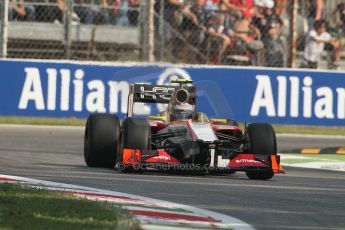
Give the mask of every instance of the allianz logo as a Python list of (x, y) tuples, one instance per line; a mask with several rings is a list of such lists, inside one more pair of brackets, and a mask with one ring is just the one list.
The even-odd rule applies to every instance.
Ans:
[[(107, 112), (112, 113), (127, 113), (127, 97), (129, 93), (129, 83), (126, 81), (111, 81), (105, 82), (96, 79), (84, 82), (84, 71), (80, 69), (73, 72), (68, 69), (62, 69), (58, 70), (53, 68), (46, 69), (46, 73), (40, 73), (39, 68), (25, 68), (24, 70), (26, 74), (18, 106), (19, 109), (24, 110), (28, 108), (29, 103), (33, 103), (37, 111), (38, 110), (44, 110), (53, 111), (57, 110), (64, 111), (72, 111), (79, 112), (83, 111), (85, 106), (86, 110), (90, 112), (98, 112), (103, 113)], [(45, 77), (47, 83), (46, 83), (43, 88), (42, 81)], [(121, 101), (121, 105), (119, 105), (119, 101)], [(107, 100), (108, 105), (105, 104)]]
[[(306, 118), (310, 118), (314, 116), (321, 119), (334, 119), (335, 117), (338, 119), (345, 119), (345, 88), (339, 87), (335, 89), (327, 86), (321, 86), (316, 88), (313, 84), (313, 79), (309, 76), (307, 76), (302, 79), (295, 76), (285, 77), (287, 76), (278, 76), (275, 78), (271, 78), (267, 75), (256, 75), (257, 84), (250, 111), (250, 115), (253, 116), (265, 115), (269, 117), (289, 117), (296, 118), (301, 117)], [(273, 82), (278, 87), (272, 87)]]

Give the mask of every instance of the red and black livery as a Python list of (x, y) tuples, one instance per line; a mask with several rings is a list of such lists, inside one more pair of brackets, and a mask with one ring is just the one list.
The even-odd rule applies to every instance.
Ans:
[[(242, 131), (236, 121), (229, 119), (216, 119), (208, 118), (206, 114), (194, 111), (191, 117), (187, 119), (181, 119), (174, 116), (169, 107), (179, 103), (187, 103), (195, 106), (197, 97), (195, 86), (186, 86), (192, 81), (184, 80), (175, 80), (180, 86), (169, 86), (138, 84), (131, 84), (128, 99), (128, 115), (120, 124), (118, 117), (110, 114), (93, 114), (88, 117), (85, 131), (84, 156), (86, 164), (92, 167), (114, 167), (123, 172), (141, 172), (145, 170), (198, 170), (202, 172), (213, 172), (232, 173), (236, 171), (244, 171), (250, 179), (266, 180), (271, 178), (278, 173), (283, 173), (280, 163), (280, 158), (277, 154), (277, 146), (275, 133), (271, 124), (261, 123), (248, 124)], [(163, 111), (158, 116), (138, 117), (133, 115), (134, 103), (158, 103), (169, 104), (167, 111)]]

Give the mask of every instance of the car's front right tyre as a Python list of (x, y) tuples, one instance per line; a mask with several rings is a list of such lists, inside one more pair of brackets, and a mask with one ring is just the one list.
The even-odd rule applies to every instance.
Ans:
[[(264, 160), (271, 161), (270, 156), (273, 155), (277, 155), (277, 148), (276, 137), (275, 132), (273, 128), (270, 124), (262, 123), (253, 123), (249, 124), (246, 130), (246, 134), (249, 140), (249, 145), (250, 153), (255, 154), (257, 158), (261, 158)], [(267, 180), (273, 178), (274, 174), (273, 170), (269, 168), (270, 169), (262, 169), (246, 171), (246, 174), (249, 179), (256, 180)]]
[(150, 143), (151, 129), (148, 121), (146, 118), (132, 117), (128, 117), (122, 121), (122, 131), (120, 140), (121, 144), (120, 151), (118, 155), (118, 160), (122, 167), (117, 167), (119, 171), (124, 172), (122, 173), (142, 172), (141, 166), (137, 169), (130, 165), (124, 165), (122, 157), (123, 159), (122, 153), (123, 149), (146, 150), (150, 149)]
[(111, 168), (115, 166), (116, 162), (116, 157), (119, 147), (120, 124), (117, 116), (109, 114), (92, 114), (88, 117), (85, 129), (84, 142), (84, 158), (87, 166), (92, 167), (98, 167)]

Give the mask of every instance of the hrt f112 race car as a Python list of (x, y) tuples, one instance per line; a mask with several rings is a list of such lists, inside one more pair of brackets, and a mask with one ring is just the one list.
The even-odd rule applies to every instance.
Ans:
[[(88, 167), (114, 167), (123, 172), (141, 172), (145, 170), (190, 170), (194, 171), (232, 173), (236, 171), (244, 171), (250, 179), (264, 180), (271, 179), (276, 173), (283, 173), (280, 163), (280, 158), (277, 154), (277, 148), (275, 132), (270, 124), (262, 123), (247, 124), (243, 132), (236, 121), (229, 119), (216, 119), (208, 118), (206, 114), (195, 111), (196, 105), (196, 88), (190, 85), (192, 81), (182, 79), (171, 82), (179, 85), (177, 86), (150, 85), (144, 84), (131, 84), (128, 99), (128, 106), (127, 117), (120, 123), (117, 116), (109, 114), (91, 114), (88, 118), (85, 131), (84, 146), (84, 158)], [(135, 103), (159, 103), (168, 104), (167, 109), (156, 116), (140, 117), (134, 115)]]

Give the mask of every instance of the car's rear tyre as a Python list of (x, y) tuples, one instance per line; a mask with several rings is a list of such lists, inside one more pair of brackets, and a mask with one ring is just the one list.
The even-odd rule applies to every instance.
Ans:
[[(121, 159), (119, 163), (122, 164), (122, 149), (137, 149), (142, 150), (149, 149), (150, 145), (150, 141), (151, 131), (149, 123), (147, 119), (145, 118), (131, 117), (127, 117), (122, 123), (121, 147), (121, 151), (119, 155), (119, 159)], [(130, 166), (126, 166), (122, 165), (121, 169), (118, 167), (120, 171), (127, 173), (130, 172), (142, 172), (142, 169), (135, 169)]]
[[(246, 130), (246, 133), (249, 140), (249, 149), (250, 153), (254, 154), (258, 157), (266, 160), (270, 160), (270, 155), (276, 155), (277, 151), (276, 136), (273, 128), (270, 124), (262, 123), (252, 123), (254, 124), (249, 124)], [(249, 179), (258, 180), (266, 180), (271, 179), (274, 175), (273, 169), (262, 169), (260, 170), (247, 171), (246, 174)]]
[(115, 166), (116, 162), (116, 157), (118, 150), (118, 146), (120, 131), (120, 126), (118, 118), (114, 115), (106, 114), (92, 114), (88, 117), (85, 130), (84, 141), (84, 158), (87, 166), (92, 167), (101, 167), (110, 168)]

